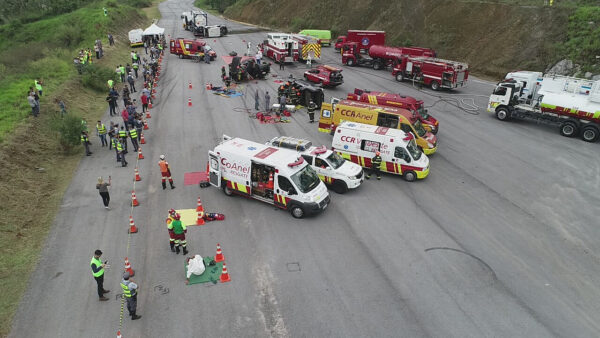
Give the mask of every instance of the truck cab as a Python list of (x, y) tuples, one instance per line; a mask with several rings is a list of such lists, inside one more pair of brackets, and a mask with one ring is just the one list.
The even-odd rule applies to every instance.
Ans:
[(320, 84), (324, 87), (334, 87), (343, 84), (343, 80), (342, 69), (326, 65), (320, 65), (315, 68), (310, 69), (304, 73), (304, 78), (309, 81), (315, 83)]
[(359, 43), (355, 42), (346, 42), (341, 45), (342, 64), (344, 64), (351, 67), (356, 66), (362, 66), (371, 67), (375, 68), (375, 63), (373, 59), (367, 55), (360, 54), (360, 47)]
[(337, 193), (342, 194), (346, 192), (350, 189), (358, 188), (364, 180), (363, 171), (360, 165), (347, 161), (336, 153), (328, 149), (324, 146), (318, 147), (313, 146), (310, 141), (283, 136), (279, 136), (270, 140), (267, 144), (272, 146), (289, 149), (297, 151), (304, 159), (317, 173), (320, 179)]

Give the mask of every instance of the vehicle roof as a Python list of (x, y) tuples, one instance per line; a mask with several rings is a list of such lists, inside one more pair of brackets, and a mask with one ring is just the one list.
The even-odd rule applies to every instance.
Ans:
[(377, 33), (385, 33), (385, 31), (379, 31), (363, 30), (348, 30), (348, 32), (360, 32)]
[(338, 102), (336, 106), (341, 104), (344, 105), (360, 108), (372, 110), (377, 110), (382, 111), (386, 113), (392, 114), (401, 115), (405, 117), (410, 120), (414, 118), (413, 114), (408, 110), (403, 108), (399, 108), (379, 105), (368, 104), (363, 102), (344, 99)]
[(328, 65), (319, 65), (315, 68), (320, 69), (324, 69), (333, 72), (337, 71), (341, 72), (342, 70), (342, 69)]
[(415, 103), (418, 101), (416, 98), (408, 96), (404, 96), (399, 94), (383, 92), (373, 91), (362, 91), (364, 92), (360, 95), (373, 95), (377, 97), (378, 98), (383, 98), (388, 100), (399, 101), (397, 102)]
[(396, 144), (400, 144), (406, 146), (407, 143), (412, 139), (412, 135), (408, 136), (405, 132), (399, 129), (378, 126), (374, 125), (370, 125), (354, 122), (348, 121), (344, 121), (336, 128), (336, 133), (346, 130), (382, 135), (387, 136)]
[(407, 58), (409, 58), (416, 61), (420, 61), (428, 63), (432, 63), (440, 65), (447, 65), (467, 69), (469, 64), (456, 61), (443, 59), (424, 56), (410, 56)]
[(293, 173), (302, 168), (305, 164), (291, 168), (286, 165), (297, 161), (299, 154), (295, 151), (263, 144), (239, 138), (232, 138), (220, 144), (215, 148), (215, 152), (226, 152), (238, 154), (238, 155), (247, 157), (251, 160), (277, 167), (279, 169), (289, 173)]

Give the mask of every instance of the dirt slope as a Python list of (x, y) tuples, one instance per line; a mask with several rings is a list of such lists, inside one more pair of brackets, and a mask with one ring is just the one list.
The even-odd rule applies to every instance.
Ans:
[(334, 1), (330, 0), (281, 1), (265, 0), (242, 0), (226, 10), (225, 15), (237, 20), (270, 26), (287, 31), (295, 31), (305, 28), (331, 29), (334, 35), (353, 29), (386, 30), (389, 45), (406, 44), (434, 48), (440, 57), (468, 62), (476, 74), (496, 77), (514, 69), (542, 70), (549, 64), (555, 62), (557, 57), (554, 51), (554, 44), (564, 40), (570, 10), (563, 9), (476, 2), (427, 0), (359, 0)]

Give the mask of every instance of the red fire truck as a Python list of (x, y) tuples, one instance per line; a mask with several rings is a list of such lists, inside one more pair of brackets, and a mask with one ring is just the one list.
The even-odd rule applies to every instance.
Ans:
[(344, 43), (355, 42), (359, 44), (361, 50), (367, 50), (373, 45), (385, 45), (385, 31), (377, 31), (355, 30), (348, 30), (347, 35), (338, 36), (336, 40), (335, 47), (336, 50), (340, 50)]
[(392, 74), (397, 81), (410, 80), (429, 86), (434, 90), (438, 90), (442, 88), (454, 89), (460, 86), (465, 86), (468, 78), (468, 64), (460, 62), (428, 57), (420, 57), (402, 56), (394, 67)]
[(382, 45), (373, 45), (368, 50), (368, 57), (363, 55), (359, 52), (360, 45), (355, 42), (350, 42), (342, 45), (342, 63), (351, 66), (363, 66), (372, 67), (376, 70), (385, 69), (386, 67), (395, 65), (398, 59), (403, 56), (428, 56), (432, 57), (436, 55), (435, 51), (429, 48), (415, 47), (390, 47)]
[(424, 102), (413, 97), (390, 93), (355, 89), (354, 92), (347, 95), (348, 100), (358, 101), (371, 104), (401, 108), (411, 111), (422, 123), (425, 129), (437, 135), (439, 128), (439, 121), (429, 114), (427, 110), (424, 107)]
[(179, 38), (175, 39), (170, 39), (170, 53), (177, 55), (181, 58), (204, 57), (204, 53), (207, 52), (209, 53), (211, 60), (215, 60), (217, 56), (216, 52), (209, 46), (208, 46), (204, 40), (198, 39), (190, 39)]
[(267, 41), (266, 39), (263, 44), (264, 52), (263, 54), (279, 63), (281, 59), (286, 63), (297, 61), (299, 57), (298, 46), (298, 41), (294, 40), (291, 34), (283, 33), (269, 33), (267, 36)]
[(321, 53), (321, 45), (318, 39), (310, 36), (296, 34), (292, 34), (292, 39), (296, 41), (297, 45), (298, 61), (307, 61), (310, 55), (311, 62), (320, 59)]

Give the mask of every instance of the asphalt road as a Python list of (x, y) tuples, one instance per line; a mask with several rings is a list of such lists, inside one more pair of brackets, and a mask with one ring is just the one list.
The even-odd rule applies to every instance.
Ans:
[[(183, 173), (205, 170), (208, 150), (215, 146), (222, 133), (262, 142), (279, 135), (299, 136), (330, 147), (331, 136), (319, 132), (303, 112), (294, 113), (291, 124), (261, 125), (244, 110), (254, 107), (254, 91), (277, 93), (274, 78), (243, 85), (244, 97), (223, 98), (203, 89), (207, 82), (218, 84), (222, 60), (206, 65), (166, 54), (154, 108), (140, 166), (142, 181), (136, 183), (136, 194), (142, 205), (132, 211), (139, 233), (131, 236), (129, 250), (127, 234), (133, 165), (126, 169), (115, 166), (114, 153), (93, 145), (94, 156), (83, 159), (68, 190), (14, 321), (11, 337), (106, 337), (115, 335), (120, 321), (119, 281), (124, 257), (129, 256), (141, 288), (138, 304), (139, 321), (123, 320), (122, 337), (596, 337), (600, 336), (600, 291), (595, 283), (600, 277), (598, 262), (600, 168), (599, 145), (559, 136), (556, 128), (528, 122), (500, 122), (484, 109), (493, 84), (472, 77), (468, 87), (451, 92), (419, 91), (407, 83), (396, 83), (388, 72), (344, 67), (345, 84), (333, 90), (326, 90), (326, 97), (343, 97), (355, 87), (401, 93), (423, 99), (440, 124), (438, 153), (430, 157), (432, 172), (426, 180), (410, 183), (386, 174), (382, 181), (368, 180), (357, 190), (341, 196), (331, 192), (332, 205), (318, 217), (299, 220), (266, 204), (238, 197), (227, 197), (217, 189), (183, 185)], [(189, 251), (213, 256), (217, 242), (221, 243), (232, 281), (224, 284), (184, 286), (184, 257), (170, 253), (164, 222), (168, 208), (194, 208), (199, 195), (207, 211), (225, 213), (226, 220), (188, 229)], [(110, 302), (98, 302), (89, 262), (95, 248), (101, 248), (112, 267), (106, 272), (105, 288), (110, 289)], [(168, 0), (160, 5), (163, 18), (159, 23), (170, 36), (192, 36), (181, 28), (180, 15), (192, 2)], [(266, 35), (262, 33), (234, 34), (209, 42), (220, 56), (234, 50), (245, 53), (245, 40), (252, 42), (253, 49)], [(172, 167), (177, 189), (162, 191), (157, 163), (159, 154), (166, 154)], [(94, 186), (98, 175), (113, 177), (111, 210), (105, 211)], [(339, 65), (339, 58), (332, 48), (324, 48), (321, 64)], [(274, 65), (273, 74), (302, 76), (304, 65), (296, 64), (280, 72)], [(229, 22), (230, 29), (243, 30), (247, 26)], [(227, 22), (210, 16), (210, 24)], [(194, 106), (186, 106), (190, 96)]]

